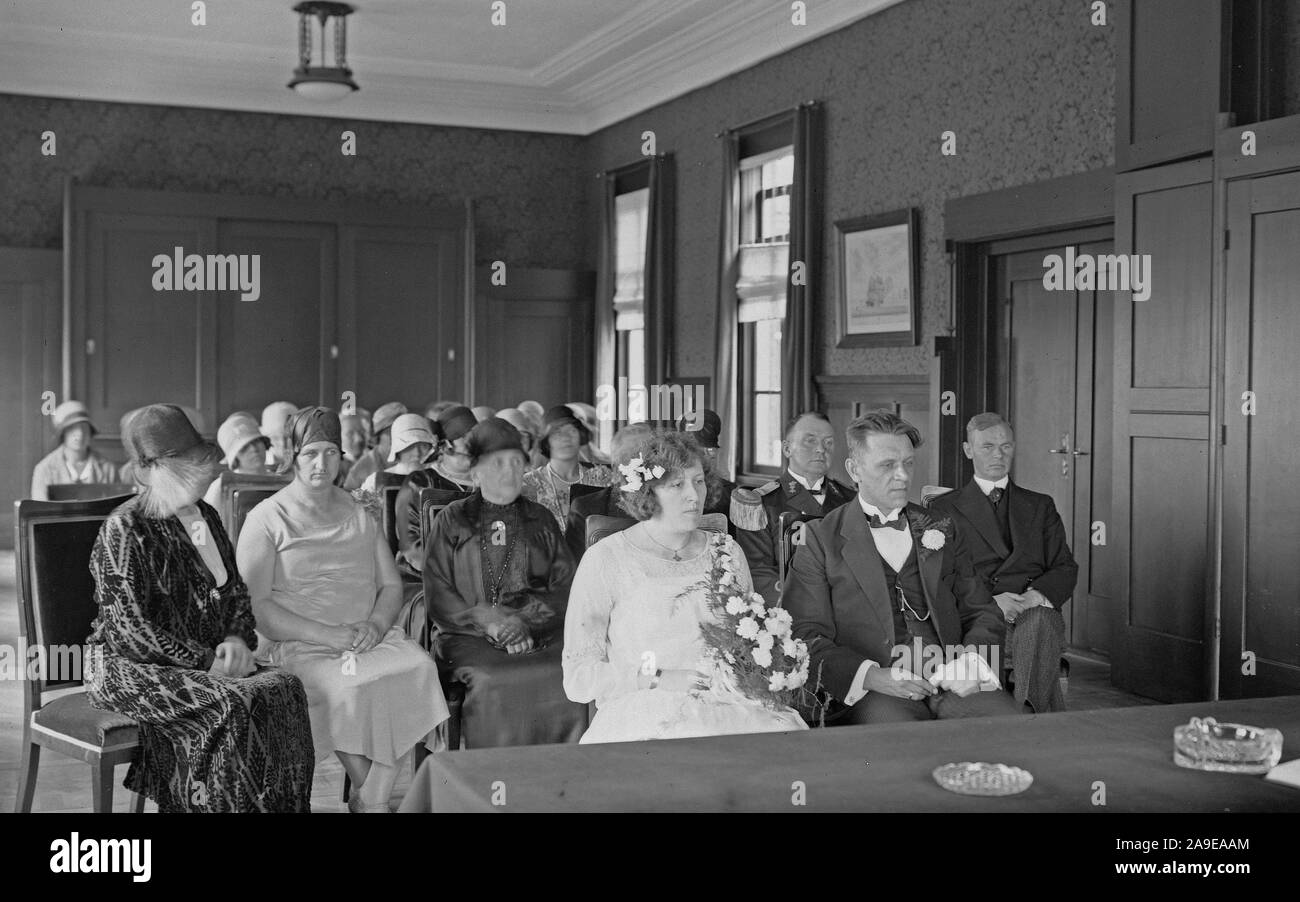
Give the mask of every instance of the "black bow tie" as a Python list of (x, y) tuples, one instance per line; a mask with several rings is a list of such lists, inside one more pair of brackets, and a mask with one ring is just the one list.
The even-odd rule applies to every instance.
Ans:
[(994, 505), (998, 504), (1004, 494), (1004, 490), (1000, 487), (995, 487), (990, 490), (987, 496), (989, 501)]
[(907, 527), (905, 519), (901, 514), (893, 521), (884, 521), (878, 516), (874, 514), (868, 514), (869, 524), (872, 529), (892, 528), (901, 531), (905, 531)]

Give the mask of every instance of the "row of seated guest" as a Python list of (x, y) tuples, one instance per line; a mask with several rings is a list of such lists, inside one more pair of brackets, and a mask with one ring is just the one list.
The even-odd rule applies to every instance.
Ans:
[[(179, 407), (154, 404), (124, 416), (121, 433), (145, 490), (113, 511), (101, 528), (90, 562), (100, 611), (90, 641), (89, 659), (96, 663), (87, 685), (92, 704), (133, 717), (140, 725), (141, 749), (127, 775), (127, 785), (157, 802), (161, 811), (308, 811), (314, 765), (332, 753), (339, 757), (357, 789), (349, 803), (353, 811), (385, 811), (399, 759), (449, 715), (435, 668), (425, 653), (391, 626), (401, 601), (395, 565), (377, 526), (352, 497), (334, 485), (342, 449), (338, 417), (324, 408), (303, 408), (286, 422), (293, 482), (252, 511), (234, 550), (215, 511), (200, 498), (217, 474), (219, 451), (201, 438)], [(276, 665), (274, 670), (257, 669), (255, 662)]]

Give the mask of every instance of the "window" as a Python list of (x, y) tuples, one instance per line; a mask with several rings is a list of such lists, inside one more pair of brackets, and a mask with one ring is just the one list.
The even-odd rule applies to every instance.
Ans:
[(740, 431), (740, 472), (774, 476), (783, 467), (781, 399), (782, 335), (785, 320), (790, 233), (790, 206), (794, 167), (792, 144), (745, 156), (740, 159), (740, 209), (737, 293), (739, 330), (737, 372), (737, 408)]
[[(645, 377), (645, 268), (647, 231), (649, 211), (649, 187), (628, 188), (623, 190), (615, 195), (614, 256), (614, 387), (644, 385)], [(600, 447), (608, 447), (617, 423), (614, 417), (601, 421)], [(634, 416), (633, 421), (643, 418)]]

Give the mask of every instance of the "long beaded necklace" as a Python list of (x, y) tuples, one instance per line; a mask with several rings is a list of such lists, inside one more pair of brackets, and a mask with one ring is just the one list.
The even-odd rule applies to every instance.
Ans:
[(499, 572), (494, 576), (491, 570), (490, 560), (487, 555), (488, 541), (488, 533), (506, 529), (506, 524), (501, 520), (496, 520), (491, 523), (489, 528), (484, 530), (480, 524), (480, 541), (481, 557), (484, 567), (490, 604), (493, 608), (498, 606), (502, 587), (517, 543), (522, 529), (519, 525), (511, 531), (513, 534)]

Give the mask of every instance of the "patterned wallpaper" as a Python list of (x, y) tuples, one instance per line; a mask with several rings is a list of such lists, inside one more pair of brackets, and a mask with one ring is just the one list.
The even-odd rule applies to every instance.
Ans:
[[(466, 195), (476, 199), (477, 253), (481, 264), (500, 258), (518, 266), (576, 268), (582, 265), (584, 216), (579, 181), (581, 173), (580, 137), (430, 126), (0, 95), (0, 117), (7, 138), (0, 147), (0, 246), (61, 247), (63, 178), (74, 174), (84, 185), (330, 200), (350, 199), (392, 204), (461, 203)], [(340, 132), (349, 129), (357, 134), (357, 156), (345, 158), (340, 151)], [(58, 156), (46, 157), (39, 152), (42, 132), (56, 132)]]
[[(928, 374), (934, 335), (944, 334), (949, 302), (948, 268), (941, 237), (944, 200), (1107, 166), (1113, 164), (1115, 25), (1094, 26), (1089, 23), (1090, 4), (1081, 0), (909, 0), (837, 32), (596, 133), (587, 139), (592, 172), (632, 162), (639, 156), (642, 131), (655, 130), (658, 150), (675, 154), (678, 173), (676, 371), (688, 375), (712, 373), (721, 150), (715, 133), (814, 98), (825, 103), (827, 190), (823, 275), (832, 277), (833, 221), (914, 206), (920, 209), (922, 345), (914, 348), (836, 349), (834, 295), (827, 290), (818, 310), (820, 343), (814, 364), (818, 374)], [(940, 134), (949, 129), (957, 134), (957, 156), (940, 156)], [(595, 230), (588, 232), (588, 265), (595, 267)], [(596, 186), (589, 187), (588, 209), (599, 210)]]

